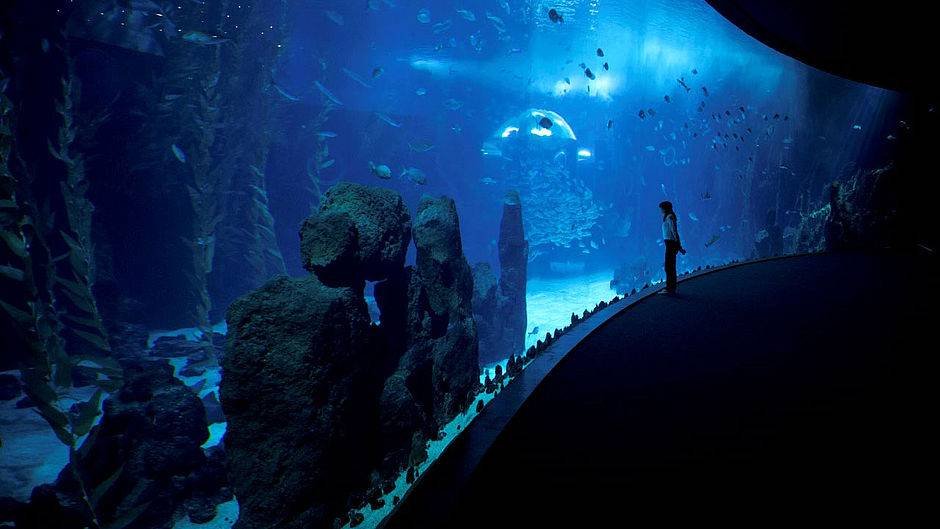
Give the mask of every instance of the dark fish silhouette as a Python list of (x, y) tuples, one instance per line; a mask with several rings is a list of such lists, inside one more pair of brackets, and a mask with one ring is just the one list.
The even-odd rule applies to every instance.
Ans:
[(639, 109), (638, 115), (641, 119), (645, 119), (646, 115), (645, 111), (642, 108), (640, 111)]
[(584, 72), (586, 77), (587, 77), (592, 80), (596, 79), (596, 75), (592, 72), (590, 68), (586, 68)]
[(601, 48), (597, 48), (596, 53), (598, 57), (604, 57), (604, 53), (602, 49)]
[(669, 95), (665, 95), (664, 97), (664, 101), (667, 103), (671, 103), (669, 102), (671, 101)]
[(612, 128), (613, 121), (612, 120), (608, 120), (607, 124), (607, 128), (610, 129)]
[(609, 65), (606, 61), (603, 65), (604, 70), (607, 71), (609, 70)]
[(563, 23), (564, 21), (563, 16), (558, 13), (556, 9), (552, 8), (548, 10), (548, 15), (551, 22), (556, 23)]

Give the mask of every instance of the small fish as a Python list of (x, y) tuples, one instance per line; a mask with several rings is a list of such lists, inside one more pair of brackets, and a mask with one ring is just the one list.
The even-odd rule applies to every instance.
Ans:
[(697, 75), (698, 72), (697, 69), (693, 68), (691, 71), (691, 72), (693, 75)]
[(423, 140), (415, 140), (408, 143), (410, 149), (415, 152), (421, 153), (426, 152), (433, 149), (434, 145), (427, 141)]
[(395, 128), (399, 128), (402, 126), (401, 123), (395, 121), (386, 114), (379, 112), (375, 112), (376, 116), (382, 121), (391, 126)]
[(546, 117), (542, 117), (538, 122), (539, 126), (546, 129), (550, 129), (553, 125), (553, 123), (550, 119)]
[(654, 109), (650, 108), (648, 109), (647, 110), (647, 114), (651, 117), (655, 117), (656, 113)]
[(494, 179), (490, 177), (483, 177), (485, 178), (481, 178), (480, 182), (485, 185), (493, 185), (497, 183), (498, 182)]
[(552, 23), (564, 23), (564, 17), (558, 13), (556, 9), (552, 8), (548, 10), (548, 17)]
[(505, 33), (505, 25), (502, 19), (498, 16), (494, 15), (487, 10), (485, 15), (487, 19), (493, 24), (498, 33)]
[(707, 88), (708, 87), (702, 86), (701, 88), (703, 93), (705, 97), (707, 97), (709, 96), (709, 92)]
[(228, 41), (228, 39), (213, 36), (197, 31), (190, 31), (183, 35), (183, 40), (190, 43), (201, 45), (218, 45)]
[(330, 167), (334, 165), (335, 161), (335, 159), (331, 159), (323, 162), (318, 165), (318, 168), (322, 170)]
[(319, 131), (315, 134), (319, 137), (324, 138), (335, 138), (338, 136), (337, 133), (330, 131)]
[(603, 67), (605, 71), (609, 71), (609, 66), (608, 62), (605, 62), (603, 65)]
[(345, 75), (357, 83), (367, 88), (372, 88), (372, 86), (363, 80), (359, 75), (352, 71), (344, 67), (341, 69)]
[(331, 10), (324, 11), (324, 15), (338, 26), (344, 26), (344, 19), (342, 15), (335, 11)]
[(314, 81), (315, 85), (322, 94), (330, 101), (338, 106), (342, 106), (344, 104), (324, 86), (318, 81)]
[(439, 34), (445, 32), (451, 28), (452, 22), (450, 19), (448, 19), (441, 22), (437, 23), (432, 26), (432, 32), (435, 34)]
[(856, 124), (852, 126), (853, 131), (854, 130), (862, 130), (862, 126), (858, 124)]
[(666, 103), (670, 103), (671, 101), (669, 95), (665, 95), (664, 98), (664, 100)]
[(695, 213), (691, 212), (688, 215), (691, 220), (698, 223), (699, 219)]
[(380, 67), (374, 67), (372, 71), (372, 78), (375, 79), (381, 76), (384, 72), (384, 68)]
[(683, 78), (680, 78), (676, 80), (687, 92), (691, 90), (685, 82)]
[(713, 234), (709, 240), (705, 243), (705, 247), (707, 248), (716, 243), (720, 238), (720, 236), (716, 234)]
[(889, 133), (886, 137), (887, 140), (889, 141), (893, 141), (897, 138), (894, 135), (890, 134)]
[(392, 178), (391, 171), (387, 165), (376, 165), (370, 161), (369, 163), (369, 167), (372, 174), (381, 179), (387, 180)]
[(642, 108), (640, 111), (639, 109), (638, 115), (640, 118), (641, 119), (645, 119), (646, 115), (646, 113)]
[(300, 101), (300, 98), (291, 94), (287, 92), (276, 83), (272, 83), (276, 91), (283, 97), (289, 101), (295, 102)]
[(711, 193), (707, 190), (702, 194), (702, 200), (708, 200), (712, 199), (712, 197)]
[(424, 88), (418, 88), (417, 90), (416, 88), (415, 94), (419, 96), (423, 96), (427, 94), (427, 90)]
[(472, 22), (476, 20), (475, 14), (471, 11), (464, 9), (458, 9), (457, 12), (461, 17), (468, 21)]
[(570, 86), (571, 84), (570, 78), (566, 77), (565, 76), (564, 80), (566, 84)]
[(540, 330), (538, 326), (536, 326), (527, 334), (530, 335), (538, 335)]
[(661, 190), (664, 195), (668, 197), (668, 195), (665, 187), (664, 184), (661, 184)]
[(731, 226), (729, 225), (724, 225), (719, 228), (721, 232), (725, 232), (731, 230)]
[(656, 150), (654, 146), (652, 145), (647, 145), (645, 148), (647, 151), (652, 152)]
[(585, 76), (592, 80), (594, 80), (596, 78), (594, 73), (592, 72), (590, 68), (586, 68), (584, 72)]
[(583, 63), (579, 63), (579, 66), (582, 70), (586, 68), (587, 67), (585, 63), (581, 62)]
[(611, 129), (613, 124), (613, 120), (608, 120), (607, 125), (607, 129)]
[(413, 167), (405, 168), (400, 176), (407, 179), (417, 185), (427, 185), (427, 178), (424, 172), (417, 168)]
[(418, 12), (416, 16), (417, 19), (420, 23), (425, 24), (429, 23), (431, 19), (429, 10), (425, 8), (421, 8)]
[(597, 48), (596, 53), (598, 57), (604, 57), (605, 55), (602, 49), (601, 48)]
[(449, 110), (455, 111), (460, 109), (463, 105), (462, 102), (452, 98), (445, 100), (443, 105)]
[(175, 144), (171, 144), (171, 149), (172, 153), (179, 162), (184, 163), (187, 161), (187, 157), (184, 151), (180, 147)]

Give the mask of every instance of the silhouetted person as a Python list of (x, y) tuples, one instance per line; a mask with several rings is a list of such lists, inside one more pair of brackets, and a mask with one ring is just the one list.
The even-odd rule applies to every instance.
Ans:
[(676, 262), (678, 253), (686, 254), (686, 250), (682, 248), (677, 226), (677, 218), (671, 202), (667, 201), (663, 201), (659, 205), (663, 217), (662, 236), (665, 248), (665, 256), (664, 265), (666, 276), (666, 289), (660, 292), (662, 294), (674, 294), (677, 289), (677, 279)]

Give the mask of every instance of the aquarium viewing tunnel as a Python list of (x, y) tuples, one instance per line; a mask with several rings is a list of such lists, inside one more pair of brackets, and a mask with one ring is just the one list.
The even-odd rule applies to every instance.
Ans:
[(937, 91), (923, 57), (935, 55), (930, 14), (915, 5), (831, 5), (800, 0), (435, 0), (8, 0), (0, 5), (0, 529), (246, 529), (536, 527), (691, 522), (913, 525), (934, 518), (931, 479), (937, 472), (933, 340), (938, 289)]

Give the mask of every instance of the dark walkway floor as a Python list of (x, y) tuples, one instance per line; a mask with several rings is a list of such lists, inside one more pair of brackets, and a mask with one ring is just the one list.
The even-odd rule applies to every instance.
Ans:
[[(785, 520), (810, 523), (823, 521), (933, 519), (937, 475), (936, 388), (938, 270), (927, 271), (933, 263), (897, 256), (821, 255), (772, 261), (714, 273), (681, 284), (679, 298), (652, 297), (625, 311), (585, 340), (550, 373), (505, 428), (466, 484), (456, 485), (457, 505), (441, 520), (439, 510), (421, 504), (434, 498), (417, 490), (388, 525), (395, 527), (625, 527), (632, 523), (686, 519), (752, 523), (758, 527)], [(433, 469), (419, 488), (453, 486), (433, 477)]]

